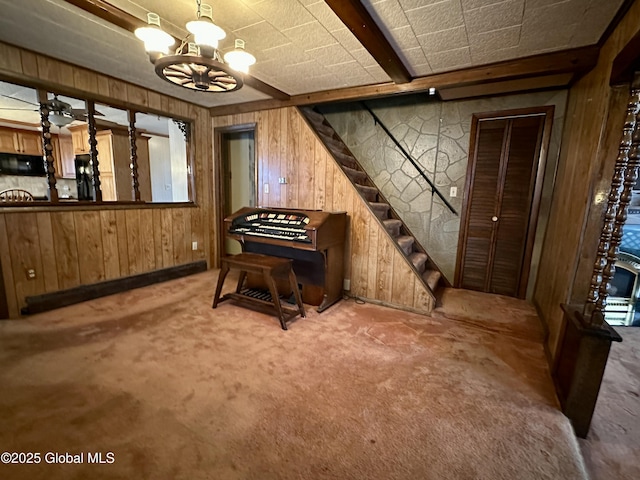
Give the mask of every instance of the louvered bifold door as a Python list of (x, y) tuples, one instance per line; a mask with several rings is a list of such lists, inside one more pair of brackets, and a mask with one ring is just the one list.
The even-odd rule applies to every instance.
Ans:
[(472, 177), (468, 193), (464, 244), (462, 252), (458, 287), (511, 296), (524, 297), (528, 270), (524, 263), (544, 120), (544, 115), (517, 118), (479, 121), (477, 126), (474, 164), (471, 173)]

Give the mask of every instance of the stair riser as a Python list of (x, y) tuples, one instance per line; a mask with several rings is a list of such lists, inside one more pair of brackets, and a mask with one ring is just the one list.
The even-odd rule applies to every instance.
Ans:
[(353, 169), (358, 169), (359, 167), (355, 160), (348, 156), (340, 153), (338, 152), (339, 153), (335, 153), (335, 156), (342, 165)]
[(350, 169), (345, 168), (343, 169), (352, 182), (356, 184), (362, 184), (365, 182), (366, 178), (366, 173), (357, 171)]
[(372, 209), (375, 215), (381, 220), (387, 219), (388, 217), (388, 207), (386, 208), (376, 207), (372, 206)]
[(376, 193), (366, 192), (361, 192), (366, 201), (371, 202), (375, 202), (377, 199), (377, 195)]
[(396, 237), (400, 235), (400, 226), (389, 226), (385, 225), (385, 228), (389, 234), (393, 237)]

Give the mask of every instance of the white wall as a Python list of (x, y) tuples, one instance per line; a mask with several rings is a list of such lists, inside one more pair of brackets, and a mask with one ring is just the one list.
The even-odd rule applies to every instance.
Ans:
[(149, 149), (150, 174), (151, 180), (152, 202), (173, 202), (172, 172), (170, 144), (169, 138), (157, 136), (151, 136), (148, 143)]

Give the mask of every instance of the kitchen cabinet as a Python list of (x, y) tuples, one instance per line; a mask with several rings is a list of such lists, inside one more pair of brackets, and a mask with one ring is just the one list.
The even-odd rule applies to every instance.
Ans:
[(79, 126), (69, 127), (68, 128), (71, 132), (73, 148), (74, 154), (88, 154), (90, 150), (88, 129), (88, 125), (84, 124)]
[(5, 127), (0, 127), (0, 151), (4, 153), (9, 153), (31, 155), (42, 155), (42, 137), (40, 131), (33, 131), (16, 129)]
[(18, 142), (18, 146), (20, 153), (24, 154), (33, 155), (43, 155), (43, 147), (42, 136), (40, 132), (18, 131), (17, 134)]
[(56, 177), (61, 178), (75, 179), (75, 156), (71, 135), (52, 135), (51, 141), (53, 148), (53, 153), (55, 164)]

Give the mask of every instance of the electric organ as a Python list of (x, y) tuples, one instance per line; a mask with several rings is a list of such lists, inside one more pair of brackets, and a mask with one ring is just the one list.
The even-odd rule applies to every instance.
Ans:
[(225, 229), (228, 236), (239, 241), (244, 252), (257, 253), (278, 257), (293, 259), (293, 269), (299, 282), (302, 286), (302, 298), (305, 303), (318, 306), (317, 312), (321, 312), (342, 298), (344, 263), (344, 251), (346, 232), (346, 212), (333, 213), (320, 211), (308, 210), (245, 207), (224, 219)]

